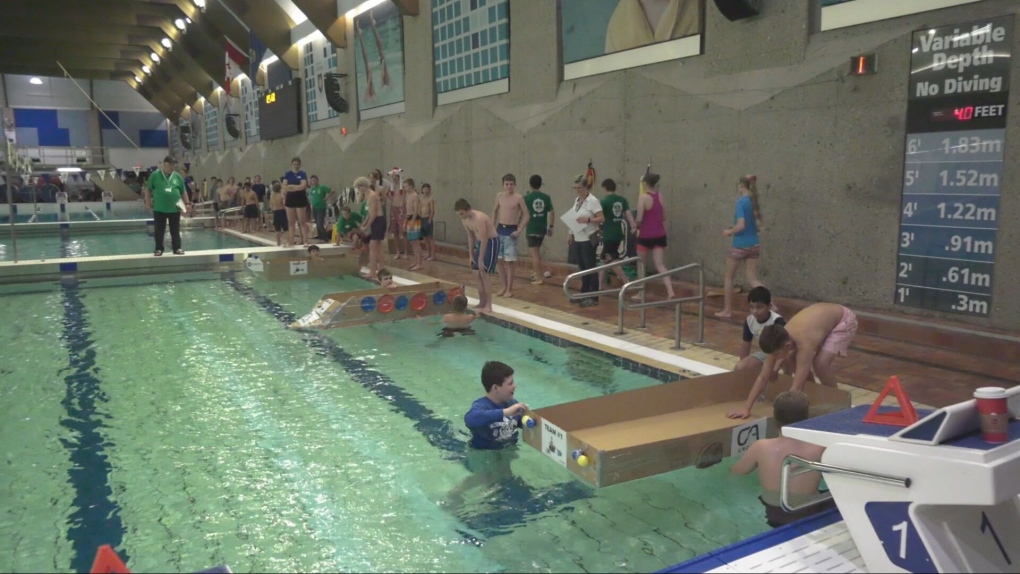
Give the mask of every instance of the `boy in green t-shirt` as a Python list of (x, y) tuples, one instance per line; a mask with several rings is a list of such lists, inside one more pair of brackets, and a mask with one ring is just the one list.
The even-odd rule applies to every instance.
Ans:
[[(622, 258), (626, 253), (626, 239), (629, 232), (635, 227), (627, 200), (616, 193), (617, 187), (613, 179), (605, 179), (600, 186), (607, 193), (600, 201), (605, 219), (603, 226), (603, 242), (602, 259), (606, 264)], [(629, 280), (620, 266), (615, 266), (613, 271), (623, 285)], [(604, 270), (599, 273), (600, 291), (605, 289), (605, 274)]]
[(532, 175), (529, 180), (530, 190), (524, 197), (524, 201), (529, 211), (530, 218), (526, 227), (526, 237), (533, 265), (532, 284), (537, 285), (543, 285), (543, 277), (551, 277), (550, 273), (542, 271), (542, 261), (540, 249), (546, 236), (552, 237), (553, 233), (555, 214), (550, 196), (540, 190), (543, 181), (540, 175)]
[(356, 248), (360, 246), (360, 233), (357, 232), (363, 220), (359, 213), (353, 213), (350, 207), (345, 205), (342, 209), (340, 217), (335, 226), (335, 239), (334, 244), (339, 245), (342, 241), (352, 243)]
[(328, 186), (320, 185), (318, 177), (313, 174), (309, 179), (309, 186), (308, 195), (316, 227), (317, 237), (320, 241), (328, 241), (328, 238), (325, 225), (325, 219), (327, 211), (326, 197), (330, 194), (331, 190)]

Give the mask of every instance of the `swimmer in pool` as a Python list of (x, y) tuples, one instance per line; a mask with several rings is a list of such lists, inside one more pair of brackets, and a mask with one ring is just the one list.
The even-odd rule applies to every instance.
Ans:
[(392, 289), (396, 289), (397, 285), (393, 280), (392, 273), (383, 267), (378, 272), (375, 278), (370, 280), (376, 283), (381, 287)]
[[(733, 474), (746, 475), (757, 469), (762, 491), (759, 499), (765, 507), (765, 518), (770, 527), (776, 528), (833, 507), (832, 500), (794, 512), (787, 512), (781, 507), (780, 495), (782, 464), (787, 455), (792, 455), (814, 462), (820, 462), (825, 447), (782, 436), (771, 439), (762, 439), (755, 442), (732, 468)], [(787, 391), (777, 396), (773, 405), (775, 424), (780, 429), (785, 426), (808, 419), (809, 404), (807, 396), (801, 391)], [(792, 505), (799, 505), (818, 496), (821, 477), (820, 472), (809, 472), (790, 477), (788, 486)]]
[[(472, 322), (477, 319), (478, 315), (467, 309), (468, 303), (467, 297), (462, 294), (455, 296), (452, 303), (453, 312), (443, 316), (441, 320), (443, 328), (438, 335), (444, 337), (451, 337), (457, 333), (463, 335), (476, 334), (471, 327)], [(463, 292), (463, 286), (461, 288)]]

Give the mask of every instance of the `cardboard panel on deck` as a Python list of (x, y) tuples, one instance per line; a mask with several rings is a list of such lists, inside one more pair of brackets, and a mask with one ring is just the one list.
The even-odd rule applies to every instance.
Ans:
[[(732, 420), (725, 416), (727, 412), (741, 408), (757, 374), (758, 370), (744, 370), (700, 377), (543, 408), (527, 413), (536, 421), (534, 427), (524, 429), (523, 436), (525, 441), (594, 486), (608, 486), (691, 466), (708, 467), (726, 457), (742, 454), (756, 439), (777, 435), (772, 416), (772, 400), (781, 392), (790, 388), (791, 379), (783, 374), (766, 388), (766, 401), (757, 403), (747, 420)], [(804, 390), (811, 401), (811, 417), (851, 407), (848, 392), (809, 383)], [(591, 461), (584, 468), (570, 455), (578, 449)]]
[(294, 257), (281, 257), (261, 255), (257, 257), (251, 256), (245, 260), (245, 266), (257, 275), (269, 280), (286, 280), (302, 278), (315, 278), (334, 277), (346, 275), (356, 275), (360, 272), (359, 253), (352, 251), (348, 253), (326, 254), (315, 257), (302, 256)]

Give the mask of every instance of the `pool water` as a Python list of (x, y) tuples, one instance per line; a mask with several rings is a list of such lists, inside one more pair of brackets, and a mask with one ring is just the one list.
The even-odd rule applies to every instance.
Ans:
[(754, 478), (732, 476), (730, 460), (705, 470), (688, 469), (598, 490), (588, 487), (545, 456), (522, 443), (511, 465), (512, 475), (462, 491), (472, 475), (465, 466), (467, 433), (462, 415), (482, 390), (479, 374), (484, 361), (498, 358), (514, 367), (518, 399), (536, 408), (661, 383), (614, 366), (610, 358), (588, 348), (560, 347), (489, 322), (476, 322), (476, 335), (442, 338), (437, 317), (308, 333), (289, 331), (285, 325), (307, 312), (323, 293), (368, 287), (357, 278), (270, 282), (244, 274), (192, 274), (0, 286), (0, 453), (6, 462), (0, 501), (0, 570), (85, 571), (99, 544), (112, 543), (134, 571), (194, 571), (224, 563), (236, 571), (402, 571), (625, 572), (657, 570), (766, 530)]
[[(97, 217), (101, 220), (119, 220), (152, 219), (152, 213), (137, 202), (126, 202), (120, 203), (114, 202), (111, 210), (106, 210), (105, 205), (92, 203), (92, 211), (96, 217), (91, 213), (79, 209), (77, 204), (69, 204), (68, 213), (60, 214), (55, 211), (60, 207), (53, 204), (43, 204), (42, 211), (37, 214), (34, 221), (40, 223), (64, 221), (94, 221)], [(34, 208), (33, 204), (18, 204), (14, 223), (27, 223), (31, 220)], [(6, 210), (0, 216), (0, 224), (10, 224), (10, 217)]]
[[(55, 231), (51, 235), (17, 234), (17, 250), (18, 260), (50, 259), (137, 254), (151, 254), (155, 248), (151, 225), (146, 228), (132, 231), (109, 232), (77, 231), (72, 228)], [(186, 252), (206, 250), (251, 247), (251, 243), (239, 238), (208, 229), (181, 229), (182, 245)], [(14, 252), (11, 237), (0, 227), (0, 261), (14, 261)], [(164, 247), (168, 252), (172, 249), (169, 231), (164, 235)]]

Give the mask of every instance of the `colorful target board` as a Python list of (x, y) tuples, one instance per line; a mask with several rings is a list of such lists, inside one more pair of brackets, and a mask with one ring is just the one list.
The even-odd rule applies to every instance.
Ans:
[(380, 321), (393, 321), (406, 318), (442, 314), (452, 311), (453, 299), (461, 292), (460, 288), (439, 282), (433, 282), (389, 288), (380, 287), (364, 290), (325, 294), (310, 312), (290, 325), (291, 329), (305, 330), (333, 328), (360, 325)]

